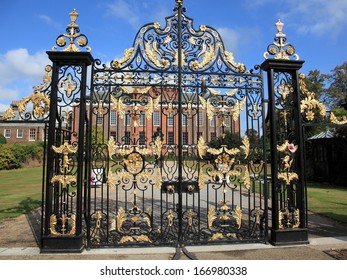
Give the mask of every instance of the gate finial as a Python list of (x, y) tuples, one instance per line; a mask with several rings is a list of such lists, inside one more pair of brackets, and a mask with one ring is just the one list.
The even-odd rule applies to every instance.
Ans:
[(293, 56), (295, 60), (299, 60), (299, 56), (295, 53), (295, 49), (293, 45), (289, 43), (286, 42), (287, 39), (285, 34), (282, 32), (284, 24), (278, 18), (278, 20), (275, 24), (276, 27), (278, 32), (275, 36), (275, 42), (274, 42), (268, 46), (267, 50), (268, 51), (264, 53), (264, 58), (267, 59), (269, 58), (269, 55), (273, 55), (274, 59), (278, 59), (289, 60)]
[[(80, 30), (78, 25), (76, 24), (76, 20), (79, 14), (78, 13), (74, 8), (70, 14), (69, 13), (70, 17), (71, 23), (67, 25), (66, 32), (68, 33), (59, 35), (56, 41), (57, 46), (53, 46), (52, 50), (54, 51), (59, 47), (65, 47), (63, 50), (61, 51), (68, 52), (81, 52), (80, 47), (86, 47), (86, 50), (90, 53), (91, 49), (88, 45), (87, 47), (88, 41), (87, 37), (83, 34), (79, 34)], [(70, 41), (69, 42), (68, 46), (66, 47), (65, 46), (67, 45), (67, 41)]]
[(180, 7), (181, 6), (183, 5), (183, 0), (176, 0), (176, 6)]

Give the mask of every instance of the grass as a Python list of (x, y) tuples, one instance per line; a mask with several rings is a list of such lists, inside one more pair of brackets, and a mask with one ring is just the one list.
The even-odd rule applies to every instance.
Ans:
[(308, 199), (308, 209), (313, 212), (332, 219), (338, 221), (342, 222), (347, 223), (347, 187), (339, 187), (324, 183), (309, 183), (307, 187)]
[(31, 168), (25, 168), (13, 170), (0, 170), (0, 221), (6, 218), (16, 217), (40, 206), (41, 204), (42, 172), (42, 167), (35, 167)]
[[(0, 221), (6, 218), (15, 217), (41, 206), (41, 193), (42, 167), (35, 167), (33, 168), (25, 168), (14, 170), (4, 171), (0, 171)], [(322, 183), (308, 183), (308, 209), (313, 212), (333, 219), (342, 222), (347, 223), (347, 187), (340, 187)]]

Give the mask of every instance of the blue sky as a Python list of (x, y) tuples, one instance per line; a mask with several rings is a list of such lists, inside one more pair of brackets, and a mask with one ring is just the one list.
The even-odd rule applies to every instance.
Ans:
[[(77, 21), (81, 32), (88, 37), (93, 57), (107, 63), (116, 58), (121, 58), (124, 50), (132, 46), (134, 37), (142, 25), (153, 22), (165, 23), (165, 17), (173, 14), (174, 0), (63, 0), (59, 1), (39, 0), (3, 0), (0, 15), (1, 42), (0, 47), (0, 111), (4, 111), (13, 100), (18, 100), (31, 94), (33, 86), (40, 84), (44, 71), (44, 66), (50, 63), (46, 54), (55, 44), (56, 37), (65, 32), (66, 25), (70, 23), (69, 14), (74, 7), (79, 14)], [(296, 52), (305, 63), (301, 71), (306, 74), (311, 70), (317, 69), (324, 73), (329, 73), (336, 66), (340, 65), (347, 60), (347, 0), (246, 0), (242, 1), (230, 0), (184, 0), (184, 5), (187, 9), (186, 15), (193, 19), (196, 30), (202, 24), (213, 27), (219, 31), (227, 50), (234, 53), (235, 61), (243, 63), (250, 69), (256, 64), (261, 64), (264, 60), (263, 55), (277, 32), (274, 24), (279, 18), (285, 25), (283, 31), (287, 36), (287, 40), (295, 46)]]

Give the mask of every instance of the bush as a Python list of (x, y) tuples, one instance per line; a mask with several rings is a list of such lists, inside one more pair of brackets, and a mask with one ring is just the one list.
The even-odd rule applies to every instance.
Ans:
[(42, 162), (44, 150), (43, 147), (43, 143), (37, 142), (38, 143), (22, 144), (14, 143), (16, 144), (0, 144), (0, 170), (7, 169), (14, 169), (18, 168), (23, 167), (23, 165), (34, 160)]
[(7, 169), (15, 169), (21, 167), (21, 163), (20, 162), (16, 157), (13, 151), (13, 149), (12, 145), (2, 144), (0, 146), (0, 170)]
[(0, 144), (6, 144), (6, 137), (5, 139), (4, 135), (0, 134)]

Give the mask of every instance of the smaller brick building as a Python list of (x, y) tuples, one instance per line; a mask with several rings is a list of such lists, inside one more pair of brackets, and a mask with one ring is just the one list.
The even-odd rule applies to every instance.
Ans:
[[(38, 141), (43, 141), (45, 136), (45, 124), (35, 121), (31, 122), (26, 121), (24, 122), (20, 117), (17, 106), (18, 102), (14, 101), (11, 105), (14, 110), (15, 116), (5, 122), (0, 122), (0, 132), (6, 139), (6, 143), (10, 144), (13, 143), (28, 143)], [(0, 117), (2, 114), (0, 111)]]

